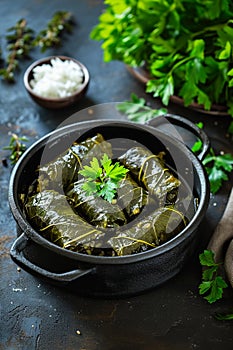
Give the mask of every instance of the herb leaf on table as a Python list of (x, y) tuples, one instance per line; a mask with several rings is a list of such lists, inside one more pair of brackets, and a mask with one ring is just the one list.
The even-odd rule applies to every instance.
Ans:
[(199, 259), (202, 266), (207, 268), (203, 270), (202, 277), (202, 282), (199, 286), (199, 291), (200, 295), (205, 295), (204, 297), (209, 303), (213, 303), (222, 298), (223, 290), (223, 289), (228, 287), (228, 286), (223, 277), (218, 274), (219, 266), (220, 268), (221, 264), (217, 264), (214, 259), (214, 255), (213, 251), (209, 250), (204, 250), (204, 252), (199, 255)]
[(227, 173), (231, 172), (233, 168), (233, 155), (229, 154), (230, 153), (224, 154), (220, 154), (216, 155), (212, 147), (209, 152), (203, 161), (203, 165), (204, 165), (208, 175), (210, 183), (210, 188), (212, 193), (214, 194), (218, 192), (218, 191), (221, 187), (223, 183), (223, 181), (227, 181), (229, 179)]
[(25, 142), (29, 141), (28, 140), (25, 136), (20, 137), (17, 135), (13, 133), (12, 132), (10, 140), (9, 145), (4, 147), (3, 149), (6, 150), (10, 150), (11, 152), (10, 156), (9, 157), (10, 160), (12, 165), (16, 164), (16, 163), (24, 152), (25, 152), (26, 148), (26, 146)]
[[(233, 169), (233, 157), (230, 153), (222, 154), (217, 155), (212, 147), (211, 147), (209, 152), (205, 158), (202, 162), (205, 167), (209, 180), (211, 193), (216, 194), (222, 186), (223, 182), (228, 180), (229, 178), (227, 173), (230, 173)], [(194, 152), (199, 152), (202, 147), (202, 142), (199, 140), (194, 143), (192, 150)], [(203, 123), (201, 122), (196, 124), (199, 128), (203, 128)]]
[(145, 123), (154, 118), (159, 116), (164, 115), (168, 112), (166, 108), (152, 109), (151, 107), (147, 106), (146, 101), (144, 98), (139, 98), (136, 94), (132, 93), (131, 96), (131, 100), (119, 103), (116, 108), (121, 112), (125, 114), (130, 121), (133, 121), (139, 123)]

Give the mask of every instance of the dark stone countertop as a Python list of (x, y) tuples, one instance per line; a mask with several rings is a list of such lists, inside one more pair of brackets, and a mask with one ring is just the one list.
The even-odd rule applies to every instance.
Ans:
[[(212, 305), (208, 304), (197, 292), (201, 277), (201, 270), (198, 260), (198, 255), (205, 247), (224, 210), (232, 184), (232, 176), (224, 185), (217, 195), (211, 197), (206, 217), (200, 227), (201, 237), (197, 251), (180, 273), (171, 280), (152, 290), (137, 296), (111, 299), (97, 299), (78, 295), (78, 291), (61, 288), (46, 283), (23, 270), (19, 270), (9, 255), (10, 248), (16, 237), (16, 226), (8, 204), (8, 185), (12, 166), (5, 167), (1, 161), (0, 168), (0, 190), (1, 194), (0, 209), (0, 350), (45, 350), (49, 349), (82, 350), (120, 350), (135, 349), (152, 350), (156, 349), (171, 350), (206, 349), (225, 350), (232, 349), (233, 340), (232, 321), (220, 322), (213, 317), (216, 312), (233, 312), (233, 296), (231, 288), (226, 291), (222, 300)], [(90, 40), (89, 34), (103, 8), (103, 2), (99, 0), (57, 1), (18, 0), (11, 4), (5, 0), (1, 0), (1, 46), (5, 56), (5, 30), (14, 25), (19, 18), (26, 18), (30, 27), (37, 31), (43, 28), (56, 10), (70, 10), (74, 15), (76, 23), (72, 34), (66, 35), (61, 48), (48, 50), (44, 55), (35, 49), (29, 58), (20, 63), (21, 70), (16, 73), (16, 81), (13, 85), (0, 81), (0, 158), (4, 159), (9, 153), (2, 148), (9, 143), (9, 132), (26, 135), (30, 144), (57, 127), (67, 118), (75, 112), (97, 104), (128, 100), (132, 92), (145, 99), (154, 107), (161, 107), (160, 101), (144, 93), (144, 85), (136, 80), (121, 62), (104, 63), (100, 43)], [(90, 86), (85, 97), (77, 106), (61, 111), (46, 110), (36, 105), (27, 94), (23, 85), (23, 72), (30, 63), (36, 59), (53, 54), (61, 54), (75, 57), (88, 67), (91, 78)], [(226, 135), (230, 117), (212, 116), (170, 103), (168, 112), (183, 116), (194, 122), (203, 121), (205, 130), (211, 141), (212, 146), (218, 151), (233, 152), (232, 142)]]

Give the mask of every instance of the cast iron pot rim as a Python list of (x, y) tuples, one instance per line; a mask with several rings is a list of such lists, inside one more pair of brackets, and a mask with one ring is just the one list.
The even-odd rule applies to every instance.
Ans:
[[(24, 153), (20, 158), (12, 170), (12, 171), (9, 183), (9, 204), (13, 215), (16, 222), (23, 234), (29, 239), (41, 246), (66, 257), (88, 263), (100, 265), (107, 265), (131, 263), (156, 257), (165, 253), (180, 244), (196, 231), (207, 209), (209, 200), (209, 184), (205, 170), (201, 162), (189, 148), (179, 140), (171, 136), (160, 130), (155, 129), (155, 127), (143, 124), (138, 124), (130, 121), (126, 121), (111, 119), (100, 119), (98, 120), (91, 120), (78, 122), (63, 126), (62, 127), (48, 133), (32, 144)], [(188, 154), (191, 160), (193, 167), (196, 169), (198, 176), (203, 178), (203, 181), (200, 181), (201, 185), (201, 194), (198, 208), (192, 219), (186, 227), (177, 235), (163, 244), (157, 247), (147, 251), (130, 255), (118, 256), (112, 257), (89, 255), (71, 251), (58, 246), (41, 236), (29, 223), (23, 215), (22, 211), (17, 202), (15, 187), (15, 178), (18, 173), (27, 163), (28, 156), (32, 157), (36, 151), (45, 146), (44, 142), (52, 136), (56, 140), (59, 136), (62, 137), (70, 130), (71, 132), (77, 130), (77, 127), (85, 127), (86, 125), (96, 127), (103, 125), (112, 125), (116, 124), (119, 126), (134, 127), (145, 130), (149, 132), (155, 131), (164, 137), (176, 142), (180, 147), (182, 146)]]

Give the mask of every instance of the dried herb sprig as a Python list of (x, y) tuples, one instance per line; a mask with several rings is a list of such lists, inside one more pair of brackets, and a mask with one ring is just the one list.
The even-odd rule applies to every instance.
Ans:
[(0, 74), (5, 80), (10, 82), (14, 82), (14, 74), (15, 70), (19, 67), (19, 60), (29, 56), (30, 51), (35, 47), (38, 46), (40, 47), (42, 52), (46, 51), (48, 48), (60, 45), (61, 43), (61, 35), (64, 30), (70, 32), (72, 28), (72, 14), (67, 11), (57, 11), (52, 18), (48, 23), (46, 28), (40, 31), (35, 38), (35, 33), (33, 29), (29, 28), (25, 19), (21, 19), (17, 22), (15, 26), (11, 27), (6, 31), (11, 33), (5, 37), (8, 43), (7, 50), (10, 52), (6, 60), (6, 67), (0, 68)]
[(16, 164), (20, 157), (24, 152), (26, 150), (26, 146), (24, 142), (26, 142), (29, 140), (24, 136), (20, 137), (14, 133), (12, 133), (11, 136), (10, 140), (9, 145), (4, 147), (3, 149), (12, 151), (11, 152), (11, 154), (9, 158), (11, 162), (11, 164)]
[(33, 36), (34, 32), (32, 29), (27, 26), (27, 21), (24, 19), (20, 19), (16, 24), (16, 25), (8, 29), (8, 32), (12, 32), (6, 37), (8, 44), (7, 48), (9, 52), (6, 62), (7, 62), (7, 67), (0, 69), (0, 74), (5, 80), (10, 81), (14, 81), (14, 71), (18, 68), (19, 64), (19, 59), (21, 59), (28, 56), (30, 51), (32, 47)]
[(59, 11), (54, 14), (52, 18), (48, 23), (46, 28), (40, 31), (33, 42), (34, 47), (35, 46), (39, 46), (41, 48), (41, 52), (45, 52), (47, 49), (51, 47), (60, 45), (61, 41), (61, 36), (62, 32), (66, 31), (70, 32), (72, 28), (72, 15), (70, 12), (66, 11)]

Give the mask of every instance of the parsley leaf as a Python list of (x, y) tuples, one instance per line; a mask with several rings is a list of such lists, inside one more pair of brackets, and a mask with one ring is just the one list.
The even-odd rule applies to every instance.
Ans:
[[(194, 144), (192, 147), (192, 150), (195, 154), (195, 152), (199, 152), (201, 150), (202, 146), (202, 142), (199, 138)], [(202, 129), (203, 128), (203, 124), (204, 123), (200, 122), (196, 124), (198, 127)]]
[[(210, 150), (203, 161), (202, 162), (205, 167), (206, 170), (209, 178), (210, 184), (210, 189), (213, 194), (217, 193), (218, 191), (221, 187), (223, 183), (223, 181), (227, 181), (228, 177), (227, 173), (230, 173), (233, 169), (233, 155), (229, 154), (230, 153), (216, 155), (212, 147)], [(202, 144), (201, 140), (199, 140), (194, 143), (192, 150), (193, 152), (197, 152), (201, 150), (202, 146)], [(196, 125), (200, 128), (203, 128), (203, 123), (199, 123)]]
[(204, 250), (204, 252), (199, 255), (199, 259), (202, 266), (206, 267), (202, 274), (202, 281), (199, 286), (199, 294), (201, 295), (205, 295), (204, 297), (209, 303), (213, 303), (222, 298), (223, 290), (223, 289), (228, 287), (227, 283), (225, 281), (218, 273), (219, 266), (221, 266), (221, 264), (217, 264), (214, 259), (214, 255), (213, 251), (209, 250)]
[(211, 192), (214, 194), (221, 188), (223, 181), (227, 181), (228, 180), (228, 176), (226, 172), (231, 172), (233, 168), (233, 155), (230, 154), (216, 155), (213, 149), (211, 148), (209, 153), (205, 158), (203, 161), (203, 165), (204, 165), (208, 174), (210, 185)]
[(141, 98), (139, 98), (136, 94), (132, 93), (131, 96), (131, 100), (119, 103), (116, 108), (121, 112), (127, 115), (127, 118), (132, 121), (139, 123), (145, 123), (150, 120), (159, 116), (164, 115), (167, 113), (167, 108), (153, 109), (151, 107), (147, 106), (145, 99)]
[(199, 257), (200, 262), (202, 266), (206, 266), (210, 267), (213, 266), (217, 266), (217, 265), (214, 260), (214, 255), (213, 251), (209, 250), (205, 250), (204, 253), (200, 254)]
[(109, 202), (112, 202), (116, 194), (117, 189), (119, 181), (123, 179), (128, 171), (128, 170), (118, 162), (112, 163), (112, 161), (105, 153), (100, 161), (95, 157), (90, 161), (90, 166), (85, 165), (83, 169), (78, 172), (85, 177), (87, 181), (83, 184), (82, 188), (86, 191), (87, 195), (94, 194), (104, 199)]

